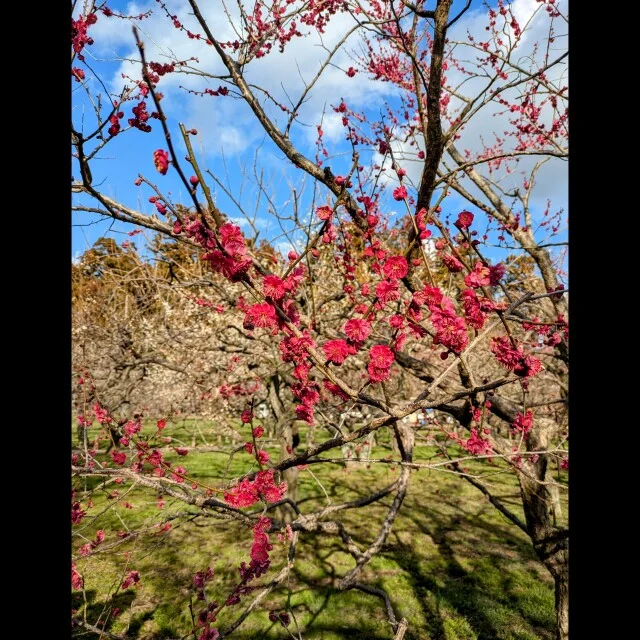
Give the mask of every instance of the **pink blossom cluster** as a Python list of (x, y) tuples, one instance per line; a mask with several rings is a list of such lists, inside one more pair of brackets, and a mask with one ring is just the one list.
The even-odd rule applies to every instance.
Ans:
[(132, 108), (133, 116), (135, 117), (128, 119), (128, 124), (133, 127), (146, 133), (151, 132), (151, 126), (147, 122), (150, 117), (158, 117), (158, 112), (153, 112), (150, 114), (147, 110), (147, 106), (145, 101), (140, 101), (136, 106)]
[(103, 407), (98, 403), (93, 404), (93, 410), (96, 420), (101, 424), (105, 425), (113, 422), (113, 418), (109, 414), (108, 410)]
[(461, 297), (466, 321), (469, 326), (479, 331), (484, 326), (487, 316), (486, 311), (490, 311), (494, 304), (489, 300), (485, 298), (479, 299), (473, 289), (466, 289), (461, 293)]
[(284, 362), (294, 362), (293, 375), (300, 381), (292, 386), (292, 392), (301, 402), (295, 409), (298, 418), (312, 424), (314, 420), (314, 408), (320, 398), (318, 390), (319, 386), (317, 382), (309, 381), (309, 373), (311, 366), (308, 350), (316, 346), (307, 329), (305, 329), (300, 336), (287, 335), (280, 344), (281, 357)]
[(77, 571), (76, 567), (75, 562), (72, 561), (71, 570), (71, 576), (72, 588), (75, 590), (79, 590), (83, 589), (84, 585), (84, 580), (80, 573)]
[(96, 538), (92, 541), (87, 542), (86, 544), (79, 548), (78, 552), (80, 556), (86, 556), (94, 549), (98, 546), (104, 541), (105, 535), (103, 530), (98, 530), (96, 533)]
[(131, 586), (138, 586), (140, 582), (140, 576), (139, 572), (135, 570), (130, 570), (125, 579), (122, 583), (121, 588), (124, 590), (128, 589)]
[[(538, 317), (533, 317), (531, 322), (522, 322), (523, 328), (528, 331), (535, 331), (537, 335), (543, 338), (544, 344), (552, 347), (558, 344), (568, 337), (568, 326), (562, 314), (559, 314), (555, 323), (542, 323)], [(554, 331), (554, 326), (557, 329)]]
[(487, 286), (491, 283), (490, 271), (489, 267), (485, 266), (480, 260), (474, 264), (473, 270), (469, 274), (465, 276), (464, 281), (467, 286), (475, 289), (476, 288)]
[(157, 171), (163, 175), (167, 173), (170, 161), (169, 154), (166, 150), (158, 149), (153, 153), (154, 164)]
[(77, 502), (72, 502), (71, 515), (71, 520), (73, 524), (79, 524), (85, 516), (87, 512), (82, 507), (81, 502), (75, 501)]
[(395, 359), (393, 351), (387, 345), (374, 345), (369, 352), (370, 360), (367, 368), (371, 382), (375, 383), (384, 381), (390, 377), (391, 371), (391, 367)]
[(274, 479), (274, 471), (270, 469), (257, 473), (253, 481), (247, 478), (245, 478), (237, 485), (224, 494), (224, 498), (228, 505), (238, 508), (249, 507), (257, 503), (261, 498), (268, 502), (275, 502), (283, 498), (286, 493), (287, 487), (286, 481), (276, 485)]
[(525, 414), (517, 413), (513, 423), (512, 424), (512, 428), (513, 432), (517, 433), (521, 433), (526, 436), (529, 433), (533, 426), (533, 419), (534, 415), (531, 410), (527, 410)]
[(473, 455), (484, 455), (492, 453), (492, 447), (490, 442), (482, 438), (476, 429), (472, 428), (470, 431), (471, 435), (466, 441), (461, 440), (460, 443), (467, 451)]
[(506, 336), (492, 338), (490, 347), (498, 362), (507, 369), (512, 371), (518, 376), (527, 378), (535, 376), (543, 367), (541, 361), (536, 357), (529, 355), (525, 355), (522, 345), (518, 345), (514, 347), (510, 339)]
[(89, 27), (97, 22), (97, 16), (95, 13), (91, 13), (85, 17), (86, 16), (81, 16), (76, 20), (71, 19), (71, 29), (72, 47), (79, 60), (84, 61), (84, 57), (82, 53), (83, 48), (88, 45), (92, 45), (94, 41), (87, 33)]
[(204, 590), (206, 585), (213, 577), (213, 569), (209, 567), (207, 569), (196, 572), (193, 579), (194, 586), (196, 590), (196, 593), (198, 600), (204, 601), (205, 597)]
[(285, 627), (289, 626), (291, 619), (289, 614), (284, 611), (277, 612), (275, 611), (270, 611), (269, 616), (269, 620), (273, 622), (279, 622)]
[(416, 305), (426, 304), (431, 312), (430, 320), (436, 332), (433, 343), (442, 345), (457, 354), (461, 353), (468, 344), (468, 338), (465, 321), (457, 315), (452, 301), (442, 293), (439, 288), (426, 286), (423, 290), (414, 294), (414, 301)]
[(219, 272), (226, 278), (234, 282), (238, 281), (244, 278), (252, 263), (245, 240), (239, 227), (226, 223), (219, 228), (217, 235), (212, 231), (208, 229), (200, 221), (196, 220), (185, 226), (186, 237), (191, 237), (204, 248), (212, 251), (203, 255), (203, 259), (208, 261), (213, 271)]
[(428, 213), (426, 209), (423, 206), (417, 213), (415, 218), (416, 226), (418, 230), (420, 240), (426, 240), (432, 235), (431, 231), (426, 228)]

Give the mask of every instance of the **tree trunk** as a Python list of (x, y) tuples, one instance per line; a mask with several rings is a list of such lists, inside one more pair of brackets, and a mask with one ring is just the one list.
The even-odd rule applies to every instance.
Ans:
[[(568, 542), (569, 532), (568, 528), (556, 525), (557, 512), (554, 505), (556, 501), (550, 490), (548, 468), (548, 456), (542, 453), (534, 464), (527, 463), (519, 477), (527, 528), (537, 555), (554, 578), (557, 628), (556, 629), (556, 640), (568, 640)], [(529, 451), (543, 451), (547, 449), (555, 425), (549, 420), (539, 417), (537, 427), (531, 431), (525, 445)]]
[[(276, 420), (275, 432), (277, 437), (281, 440), (280, 460), (283, 460), (291, 455), (287, 449), (293, 451), (293, 433), (292, 422), (288, 421), (285, 412), (284, 405), (280, 396), (280, 379), (277, 374), (271, 378), (269, 385), (269, 391), (268, 400)], [(297, 483), (299, 471), (295, 466), (285, 470), (282, 474), (283, 478), (287, 483), (287, 497), (294, 501), (297, 499)], [(288, 523), (293, 520), (295, 515), (292, 509), (289, 506), (285, 505), (276, 508), (276, 517), (282, 521)]]
[[(280, 460), (283, 460), (291, 455), (287, 450), (292, 450), (293, 444), (293, 430), (291, 424), (285, 423), (277, 433), (281, 441)], [(298, 493), (297, 488), (299, 471), (295, 466), (282, 472), (282, 475), (287, 484), (287, 492), (286, 497), (296, 502)], [(292, 522), (295, 518), (295, 514), (288, 504), (275, 509), (278, 519), (286, 523)]]
[(553, 521), (554, 526), (560, 526), (560, 521), (562, 517), (562, 509), (560, 499), (560, 493), (558, 487), (555, 485), (551, 485), (549, 487), (552, 503), (551, 505)]
[[(523, 502), (529, 533), (537, 555), (554, 578), (555, 585), (556, 627), (556, 640), (568, 640), (568, 529), (554, 526), (551, 521), (553, 516), (553, 502), (546, 488), (536, 483), (532, 488), (531, 481), (521, 481)], [(544, 512), (538, 508), (543, 501), (546, 493), (547, 499)]]
[(555, 595), (556, 623), (557, 627), (556, 632), (556, 640), (568, 640), (569, 636), (569, 608), (569, 589), (568, 572), (565, 564), (564, 570), (559, 573), (555, 578)]

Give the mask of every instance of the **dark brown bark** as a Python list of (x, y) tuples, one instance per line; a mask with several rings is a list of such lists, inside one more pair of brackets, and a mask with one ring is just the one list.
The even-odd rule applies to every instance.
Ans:
[(556, 640), (568, 640), (569, 636), (569, 611), (568, 607), (569, 603), (569, 587), (568, 572), (566, 569), (555, 578), (555, 596), (556, 618), (557, 631), (556, 632)]
[[(548, 455), (540, 455), (535, 463), (527, 465), (526, 472), (520, 473), (520, 486), (528, 532), (536, 552), (539, 558), (555, 580), (557, 625), (556, 640), (567, 640), (568, 636), (568, 544), (569, 528), (554, 526), (554, 499), (547, 483), (551, 478), (547, 473)], [(532, 452), (547, 449), (553, 430), (558, 427), (550, 420), (539, 417), (537, 428), (531, 431), (527, 440), (527, 449)]]
[[(287, 416), (281, 396), (281, 381), (279, 375), (277, 374), (271, 378), (269, 385), (269, 402), (276, 419), (276, 436), (281, 442), (280, 461), (290, 457), (288, 449), (293, 452), (293, 422), (287, 419)], [(297, 467), (292, 467), (282, 472), (283, 479), (287, 482), (287, 492), (286, 497), (295, 502), (297, 498), (297, 481), (299, 473)], [(292, 521), (295, 515), (290, 508), (283, 506), (277, 508), (276, 513), (277, 519), (287, 523)]]
[[(442, 90), (442, 79), (447, 27), (452, 0), (440, 0), (434, 12), (434, 22), (433, 43), (431, 53), (429, 80), (427, 91), (426, 128), (426, 157), (419, 187), (416, 208), (416, 213), (422, 208), (428, 209), (435, 189), (438, 168), (440, 164), (444, 150), (444, 138), (442, 128), (440, 109), (440, 102)], [(410, 271), (404, 281), (413, 292), (420, 288), (420, 283), (413, 274), (412, 261), (420, 256), (420, 241), (414, 228), (409, 231), (408, 243), (411, 248), (407, 257), (410, 267)], [(419, 89), (416, 85), (416, 90), (419, 96)]]

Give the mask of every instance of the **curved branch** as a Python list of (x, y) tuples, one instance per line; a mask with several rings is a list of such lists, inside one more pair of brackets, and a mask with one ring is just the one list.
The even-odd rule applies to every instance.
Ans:
[[(331, 173), (323, 170), (297, 150), (288, 138), (282, 134), (266, 114), (241, 73), (241, 68), (224, 50), (212, 33), (203, 17), (195, 0), (189, 0), (195, 16), (205, 33), (228, 70), (234, 82), (241, 92), (245, 101), (254, 113), (265, 131), (276, 145), (282, 150), (290, 161), (327, 187), (334, 195), (339, 196), (343, 190), (341, 186), (336, 183), (335, 178)], [(354, 198), (346, 191), (343, 204), (357, 227), (361, 231), (366, 231), (368, 227), (367, 219), (362, 214)]]

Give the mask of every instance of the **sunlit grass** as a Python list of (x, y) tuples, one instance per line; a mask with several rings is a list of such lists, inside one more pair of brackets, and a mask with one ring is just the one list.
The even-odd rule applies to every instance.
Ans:
[[(528, 538), (496, 511), (483, 495), (459, 477), (440, 471), (414, 471), (406, 501), (385, 546), (362, 573), (361, 581), (386, 589), (399, 615), (409, 619), (407, 639), (480, 640), (529, 640), (553, 638), (554, 604), (552, 580), (536, 558)], [(240, 561), (248, 561), (252, 532), (238, 522), (202, 512), (166, 495), (161, 509), (152, 490), (113, 482), (95, 492), (89, 516), (103, 512), (109, 503), (117, 503), (92, 522), (90, 516), (75, 528), (74, 549), (92, 539), (99, 528), (108, 534), (103, 546), (118, 539), (114, 532), (146, 527), (150, 531), (107, 552), (76, 560), (85, 580), (88, 623), (115, 606), (122, 611), (115, 619), (110, 615), (107, 630), (146, 640), (184, 637), (191, 627), (190, 597), (197, 613), (200, 604), (193, 597), (192, 581), (195, 572), (210, 566), (216, 571), (207, 594), (222, 603), (237, 582)], [(337, 536), (301, 534), (295, 566), (287, 582), (271, 592), (232, 637), (242, 638), (288, 638), (288, 632), (268, 619), (269, 609), (292, 611), (303, 638), (323, 640), (349, 638), (378, 639), (394, 637), (380, 600), (359, 591), (339, 592), (335, 586), (355, 563)], [(330, 500), (337, 502), (362, 496), (393, 481), (399, 470), (390, 465), (353, 463), (348, 466), (311, 465), (314, 476), (302, 470), (297, 485), (304, 513)], [(184, 457), (167, 452), (166, 461), (187, 467), (189, 476), (211, 487), (251, 469), (250, 457), (238, 452), (229, 466), (226, 453), (194, 452)], [(389, 497), (362, 509), (341, 511), (338, 515), (362, 549), (373, 540), (393, 498)], [(230, 446), (217, 438), (213, 425), (184, 422), (165, 430), (181, 446), (200, 444)], [(511, 473), (498, 473), (489, 477), (492, 489), (522, 518), (518, 489)], [(286, 550), (273, 533), (272, 568), (257, 583), (266, 584), (285, 562)], [(130, 568), (140, 571), (142, 585), (111, 596)], [(237, 617), (252, 597), (248, 594), (239, 605), (223, 609), (217, 624), (222, 629)], [(416, 446), (415, 461), (434, 460), (434, 448)], [(372, 458), (389, 456), (389, 448), (374, 447)], [(83, 594), (74, 592), (74, 607), (82, 611)], [(164, 532), (157, 526), (173, 515), (170, 531)], [(473, 472), (488, 468), (474, 461), (465, 467)], [(275, 442), (266, 448), (275, 459), (280, 448)], [(490, 469), (495, 473), (505, 468), (496, 461)], [(115, 488), (119, 491), (118, 499), (107, 498)], [(144, 432), (156, 430), (149, 424)]]

